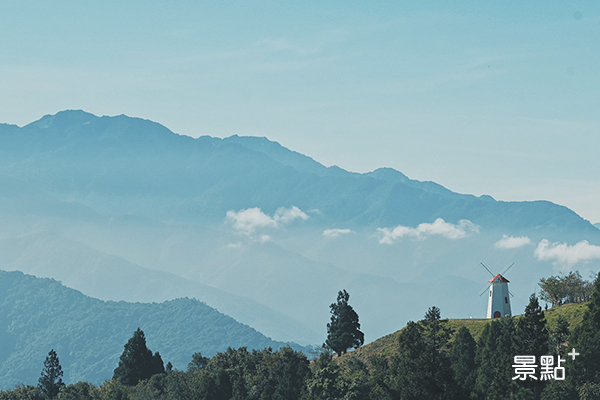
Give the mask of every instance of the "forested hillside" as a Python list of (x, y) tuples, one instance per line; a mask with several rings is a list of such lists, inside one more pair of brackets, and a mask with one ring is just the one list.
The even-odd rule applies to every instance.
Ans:
[[(410, 322), (401, 330), (344, 356), (336, 358), (331, 351), (324, 350), (317, 359), (309, 361), (305, 355), (288, 347), (275, 351), (269, 349), (249, 351), (245, 348), (229, 349), (208, 359), (196, 353), (185, 370), (167, 369), (148, 378), (131, 383), (125, 374), (116, 376), (100, 385), (81, 382), (60, 387), (57, 399), (114, 400), (168, 399), (241, 400), (311, 400), (315, 399), (406, 400), (436, 399), (441, 400), (485, 399), (494, 400), (514, 399), (573, 400), (598, 398), (600, 370), (600, 340), (600, 279), (596, 279), (591, 302), (556, 306), (544, 313), (536, 296), (532, 295), (523, 315), (492, 320), (444, 320), (437, 307), (430, 307), (420, 322)], [(514, 368), (515, 356), (534, 355), (536, 360), (550, 356), (555, 366), (564, 368), (563, 374), (551, 369), (552, 375), (542, 380), (538, 363), (524, 379), (520, 379), (523, 373)], [(42, 399), (40, 389), (32, 384), (0, 393), (0, 400), (19, 399)]]
[(178, 299), (161, 303), (134, 303), (103, 301), (86, 296), (51, 279), (41, 279), (18, 272), (0, 271), (0, 389), (11, 388), (20, 383), (37, 383), (44, 359), (50, 349), (55, 349), (65, 370), (65, 382), (88, 381), (97, 384), (111, 377), (120, 355), (127, 340), (138, 327), (145, 331), (150, 347), (159, 351), (165, 363), (170, 362), (177, 368), (184, 368), (196, 352), (211, 356), (228, 348), (245, 346), (251, 349), (261, 349), (267, 347), (280, 348), (284, 343), (274, 341), (251, 328), (236, 321), (201, 302), (191, 299)]

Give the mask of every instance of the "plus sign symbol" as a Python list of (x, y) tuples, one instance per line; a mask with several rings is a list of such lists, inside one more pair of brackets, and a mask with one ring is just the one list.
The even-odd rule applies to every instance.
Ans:
[(571, 349), (573, 350), (569, 353), (566, 354), (572, 357), (572, 360), (575, 360), (575, 357), (581, 354), (579, 352), (578, 354), (574, 348)]

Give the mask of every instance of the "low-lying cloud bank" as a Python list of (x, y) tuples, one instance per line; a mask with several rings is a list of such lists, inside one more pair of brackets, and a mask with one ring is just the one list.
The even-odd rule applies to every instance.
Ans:
[(497, 248), (506, 249), (513, 249), (522, 247), (531, 244), (532, 242), (529, 237), (525, 236), (516, 237), (504, 235), (502, 238), (493, 245)]
[(538, 260), (543, 261), (551, 261), (556, 265), (560, 265), (570, 267), (582, 262), (586, 262), (596, 260), (600, 260), (600, 246), (593, 245), (585, 240), (579, 242), (574, 245), (569, 245), (565, 243), (551, 243), (548, 239), (543, 239), (538, 245), (534, 253)]
[(297, 219), (305, 220), (310, 217), (297, 207), (293, 206), (289, 208), (281, 207), (277, 209), (273, 216), (269, 216), (258, 207), (245, 209), (236, 212), (232, 210), (227, 211), (225, 222), (231, 224), (234, 230), (238, 233), (245, 235), (250, 235), (260, 228), (277, 228), (282, 225), (289, 223)]
[(379, 240), (379, 244), (391, 244), (400, 239), (406, 237), (411, 237), (419, 239), (424, 239), (430, 236), (439, 235), (453, 240), (465, 238), (470, 233), (479, 233), (479, 226), (468, 220), (460, 220), (458, 224), (454, 224), (446, 222), (442, 218), (438, 218), (432, 223), (421, 223), (416, 228), (408, 227), (400, 225), (394, 228), (378, 228)]

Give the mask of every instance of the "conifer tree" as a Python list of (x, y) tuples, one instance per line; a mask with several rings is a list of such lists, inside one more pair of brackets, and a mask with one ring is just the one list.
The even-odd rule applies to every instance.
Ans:
[(476, 370), (475, 365), (476, 343), (467, 327), (461, 327), (456, 334), (450, 350), (449, 356), (454, 374), (454, 379), (459, 389), (459, 398), (468, 399), (473, 391)]
[[(535, 356), (535, 360), (539, 364), (542, 355), (548, 355), (549, 334), (544, 314), (540, 306), (536, 295), (532, 294), (526, 307), (523, 315), (517, 320), (515, 340), (515, 355), (526, 355)], [(532, 389), (533, 393), (534, 399), (539, 399), (543, 388), (546, 382), (541, 380), (528, 379), (519, 383), (521, 386)]]
[(124, 346), (124, 350), (120, 358), (119, 365), (114, 371), (113, 379), (120, 381), (123, 385), (136, 385), (139, 381), (148, 379), (153, 375), (160, 373), (164, 373), (164, 365), (159, 353), (157, 352), (153, 354), (147, 347), (144, 333), (139, 327), (134, 334)]
[(569, 340), (569, 347), (577, 350), (580, 354), (572, 364), (574, 370), (572, 374), (574, 379), (582, 386), (585, 382), (595, 383), (600, 382), (600, 341), (600, 272), (594, 283), (594, 289), (591, 300), (588, 304), (588, 309), (585, 311), (581, 325), (574, 330)]
[(378, 386), (392, 399), (439, 399), (449, 400), (457, 398), (458, 388), (453, 379), (453, 373), (448, 353), (448, 343), (450, 331), (440, 319), (440, 313), (438, 307), (430, 307), (422, 323), (409, 322), (399, 335), (399, 353), (392, 357), (388, 366), (382, 364), (382, 360), (376, 360), (374, 371), (374, 379)]
[(360, 326), (358, 314), (354, 310), (348, 303), (349, 295), (345, 289), (338, 292), (337, 302), (330, 305), (331, 318), (331, 322), (327, 324), (327, 329), (328, 335), (326, 341), (327, 346), (337, 353), (338, 356), (346, 353), (349, 348), (357, 348), (364, 343), (364, 334), (360, 330)]
[(44, 368), (38, 382), (38, 388), (46, 398), (51, 399), (56, 398), (61, 389), (65, 386), (64, 382), (62, 380), (63, 372), (56, 352), (52, 349), (49, 353), (44, 362)]
[(556, 329), (550, 330), (549, 345), (549, 350), (555, 354), (561, 354), (560, 350), (568, 340), (570, 333), (568, 320), (563, 316), (559, 315), (556, 321)]
[(440, 352), (444, 350), (450, 338), (451, 333), (451, 329), (444, 325), (441, 320), (441, 312), (439, 308), (435, 306), (431, 306), (427, 311), (422, 322), (425, 332), (425, 338), (435, 351)]
[(484, 330), (478, 342), (476, 357), (476, 364), (477, 368), (474, 392), (474, 398), (490, 400), (502, 400), (510, 398), (516, 394), (519, 390), (518, 386), (512, 379), (515, 350), (513, 342), (515, 333), (515, 327), (513, 317), (504, 317), (500, 319), (493, 320), (485, 326)]

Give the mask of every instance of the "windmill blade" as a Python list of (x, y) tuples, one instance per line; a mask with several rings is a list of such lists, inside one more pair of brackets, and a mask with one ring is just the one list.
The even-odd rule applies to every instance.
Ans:
[(495, 276), (486, 265), (482, 262), (480, 262), (480, 264), (492, 277), (496, 277)]
[(511, 297), (515, 297), (514, 296), (510, 290), (508, 291)]
[(491, 285), (491, 284), (489, 285), (480, 292), (479, 296), (481, 296), (487, 291), (488, 291)]
[(505, 273), (515, 265), (514, 261), (512, 264), (511, 264), (503, 270), (500, 274), (501, 275), (505, 274)]

